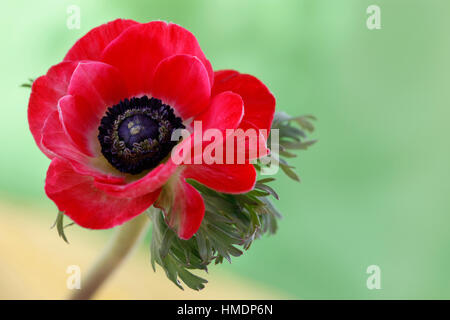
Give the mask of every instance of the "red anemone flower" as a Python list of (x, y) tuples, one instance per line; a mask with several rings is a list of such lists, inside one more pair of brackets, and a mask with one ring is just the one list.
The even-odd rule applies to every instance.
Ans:
[(93, 229), (105, 229), (119, 225), (140, 214), (152, 205), (164, 210), (169, 225), (177, 231), (180, 238), (189, 239), (199, 229), (205, 210), (202, 197), (185, 179), (193, 179), (210, 188), (225, 193), (243, 193), (252, 190), (257, 176), (253, 164), (176, 164), (169, 155), (176, 142), (170, 141), (170, 135), (175, 129), (185, 128), (192, 131), (192, 121), (201, 120), (204, 128), (226, 129), (247, 128), (270, 130), (275, 108), (275, 99), (265, 85), (255, 77), (229, 70), (214, 72), (193, 34), (178, 25), (159, 21), (142, 24), (134, 21), (119, 19), (93, 29), (74, 44), (62, 62), (50, 68), (46, 75), (40, 77), (33, 83), (28, 112), (30, 130), (40, 150), (52, 160), (46, 176), (45, 190), (48, 197), (55, 202), (58, 208), (80, 226)]

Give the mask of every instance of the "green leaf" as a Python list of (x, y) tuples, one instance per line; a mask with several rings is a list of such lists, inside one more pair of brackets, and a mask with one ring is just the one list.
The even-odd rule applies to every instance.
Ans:
[(160, 255), (163, 259), (164, 258), (168, 255), (172, 242), (173, 238), (174, 240), (175, 234), (172, 232), (170, 232), (170, 229), (166, 229), (164, 237), (163, 237), (161, 242), (162, 244), (160, 250)]
[(205, 286), (204, 284), (208, 282), (208, 281), (202, 278), (197, 276), (190, 272), (185, 269), (180, 269), (179, 274), (179, 276), (184, 283), (190, 288), (194, 290), (200, 290), (204, 288)]
[(58, 234), (68, 245), (69, 243), (69, 242), (64, 232), (64, 228), (65, 228), (74, 224), (75, 223), (71, 223), (65, 226), (64, 225), (64, 213), (60, 211), (59, 211), (55, 221), (51, 228), (53, 228), (56, 226)]
[(296, 142), (284, 141), (280, 144), (285, 148), (288, 149), (301, 150), (305, 150), (310, 146), (316, 143), (318, 141), (316, 140), (309, 140), (311, 141), (300, 142)]
[(312, 132), (314, 131), (314, 127), (310, 120), (314, 120), (314, 121), (318, 120), (313, 116), (311, 115), (304, 115), (306, 116), (302, 116), (293, 118), (293, 120), (297, 122), (302, 128), (310, 132)]
[(266, 194), (271, 194), (272, 196), (278, 200), (279, 200), (279, 197), (275, 190), (269, 186), (263, 183), (257, 182), (255, 186), (256, 189), (260, 189), (265, 191), (268, 193)]
[(28, 82), (21, 84), (20, 87), (29, 88), (31, 88), (34, 81), (34, 79), (30, 78), (29, 77)]
[(269, 178), (260, 179), (256, 182), (259, 184), (263, 184), (271, 182), (276, 180), (275, 178), (271, 177)]
[(300, 182), (300, 179), (298, 175), (292, 170), (294, 168), (283, 164), (280, 164), (280, 166), (283, 171), (287, 176), (296, 181)]
[[(272, 123), (272, 129), (279, 129), (279, 140), (278, 142), (279, 150), (278, 154), (272, 150), (269, 161), (258, 161), (254, 167), (260, 172), (264, 167), (268, 167), (270, 163), (279, 165), (284, 173), (290, 178), (299, 182), (300, 180), (299, 176), (293, 171), (294, 167), (289, 164), (288, 159), (296, 158), (295, 150), (306, 150), (318, 141), (314, 140), (307, 140), (308, 138), (305, 132), (306, 131), (310, 133), (314, 131), (313, 121), (317, 120), (314, 116), (308, 115), (293, 117), (284, 112), (277, 112)], [(271, 136), (269, 136), (268, 142), (269, 146), (272, 145)], [(299, 126), (300, 128), (293, 126), (295, 125)], [(269, 192), (269, 190), (263, 190)]]
[(169, 228), (165, 222), (161, 211), (153, 208), (147, 211), (153, 221), (152, 239), (150, 248), (151, 252), (151, 261), (153, 269), (156, 271), (156, 263), (161, 266), (169, 279), (179, 288), (183, 289), (181, 281), (186, 284), (189, 288), (196, 290), (203, 289), (208, 280), (198, 277), (186, 269), (194, 266), (198, 269), (205, 270), (196, 260), (201, 261), (200, 257), (196, 259), (195, 255), (191, 254), (191, 251), (195, 251), (195, 247), (190, 247), (187, 242), (177, 238), (175, 232)]

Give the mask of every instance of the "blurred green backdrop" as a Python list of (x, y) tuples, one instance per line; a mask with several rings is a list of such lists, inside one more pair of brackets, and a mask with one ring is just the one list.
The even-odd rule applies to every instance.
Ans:
[[(159, 19), (175, 22), (191, 30), (196, 36), (215, 69), (232, 68), (255, 75), (264, 81), (277, 97), (277, 108), (295, 115), (309, 113), (318, 116), (317, 131), (314, 135), (320, 142), (295, 161), (303, 182), (299, 185), (281, 176), (276, 184), (282, 199), (276, 204), (284, 216), (277, 235), (256, 242), (245, 255), (220, 269), (266, 284), (293, 298), (450, 298), (450, 232), (450, 145), (448, 141), (450, 50), (449, 32), (450, 28), (450, 2), (443, 0), (290, 0), (118, 1), (45, 0), (35, 1), (16, 0), (1, 3), (1, 118), (0, 197), (5, 201), (27, 201), (48, 207), (53, 215), (53, 205), (45, 196), (43, 187), (48, 160), (36, 147), (28, 130), (26, 115), (29, 90), (18, 86), (30, 77), (35, 78), (61, 60), (70, 46), (91, 28), (118, 17), (129, 18), (142, 22)], [(370, 31), (366, 26), (366, 9), (371, 3), (381, 6), (382, 29)], [(72, 31), (66, 27), (67, 7), (73, 3), (81, 7), (81, 29)], [(366, 268), (373, 263), (381, 267), (381, 290), (368, 290)]]

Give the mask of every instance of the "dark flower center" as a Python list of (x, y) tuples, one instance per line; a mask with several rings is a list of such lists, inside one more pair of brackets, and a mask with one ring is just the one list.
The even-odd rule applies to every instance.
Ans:
[(173, 109), (169, 106), (162, 103), (159, 99), (144, 97), (137, 98), (126, 99), (109, 108), (101, 121), (98, 138), (100, 142), (102, 153), (109, 162), (121, 172), (133, 174), (137, 174), (145, 170), (154, 168), (167, 156), (178, 141), (171, 141), (172, 132), (177, 129), (185, 128), (180, 117), (175, 116)]

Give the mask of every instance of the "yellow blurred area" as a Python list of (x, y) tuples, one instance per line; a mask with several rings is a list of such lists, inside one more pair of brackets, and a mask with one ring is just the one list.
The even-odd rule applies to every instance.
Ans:
[[(39, 208), (3, 202), (0, 205), (0, 299), (63, 299), (69, 295), (70, 291), (66, 285), (67, 278), (71, 275), (66, 273), (67, 267), (71, 265), (79, 265), (82, 273), (88, 270), (91, 264), (109, 240), (100, 233), (103, 231), (92, 231), (76, 227), (70, 228), (69, 235), (70, 245), (58, 238), (56, 230), (49, 230), (49, 224), (48, 213)], [(183, 292), (167, 279), (163, 271), (159, 268), (156, 273), (150, 267), (148, 244), (142, 246), (134, 253), (96, 294), (95, 299), (274, 299), (287, 298), (271, 289), (230, 275), (218, 274), (214, 272), (206, 276), (209, 282), (204, 290), (198, 292), (186, 288)]]

